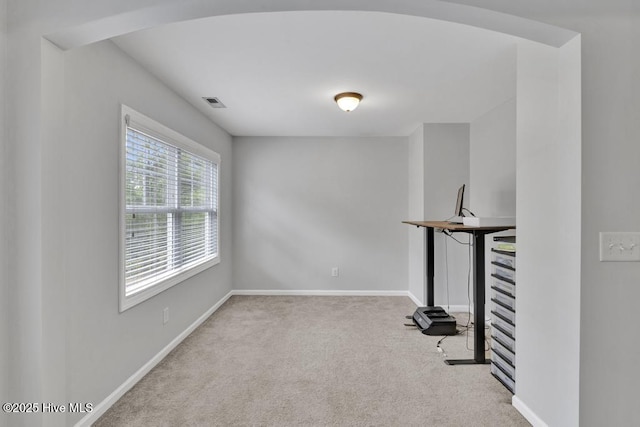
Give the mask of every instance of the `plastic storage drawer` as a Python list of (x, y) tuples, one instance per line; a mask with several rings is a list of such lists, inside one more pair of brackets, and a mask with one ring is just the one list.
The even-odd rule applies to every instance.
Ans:
[(515, 283), (516, 279), (516, 272), (513, 270), (503, 267), (496, 265), (492, 263), (493, 269), (492, 268), (492, 273), (502, 279), (513, 282)]
[(504, 358), (508, 362), (515, 367), (515, 354), (505, 346), (500, 343), (497, 339), (493, 338), (491, 341), (491, 346), (492, 352), (498, 352), (500, 356)]
[(515, 311), (515, 300), (512, 296), (504, 294), (503, 292), (498, 291), (492, 287), (491, 295), (491, 299), (500, 303)]
[(491, 373), (508, 389), (513, 393), (515, 393), (515, 382), (510, 378), (495, 365), (493, 363), (491, 366)]
[(492, 363), (496, 365), (513, 380), (515, 377), (515, 368), (505, 360), (497, 353), (493, 352), (492, 355)]
[(493, 252), (493, 261), (498, 264), (515, 269), (516, 265), (515, 256), (511, 255), (507, 255), (502, 253)]
[(494, 315), (493, 318), (493, 324), (509, 335), (514, 338), (516, 337), (515, 332), (515, 326)]
[(516, 323), (516, 316), (514, 311), (506, 308), (494, 303), (492, 308), (495, 313), (502, 318), (505, 319), (515, 325)]
[(514, 338), (506, 334), (494, 326), (492, 329), (492, 339), (497, 340), (508, 349), (515, 353), (516, 349), (515, 340)]
[(504, 281), (497, 277), (493, 276), (492, 280), (492, 284), (491, 286), (513, 296), (515, 299), (516, 295), (516, 288), (515, 284), (507, 282)]

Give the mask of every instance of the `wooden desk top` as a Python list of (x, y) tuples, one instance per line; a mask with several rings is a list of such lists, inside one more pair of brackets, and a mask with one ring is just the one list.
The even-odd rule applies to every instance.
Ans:
[(457, 232), (467, 232), (471, 233), (475, 231), (480, 231), (495, 232), (513, 229), (517, 228), (513, 225), (507, 226), (470, 226), (462, 224), (450, 223), (446, 221), (401, 221), (403, 223), (420, 227), (435, 228)]

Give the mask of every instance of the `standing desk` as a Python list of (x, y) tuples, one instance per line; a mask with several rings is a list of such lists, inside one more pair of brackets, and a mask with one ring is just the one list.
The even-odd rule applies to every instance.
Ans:
[(485, 356), (485, 332), (484, 328), (485, 320), (485, 250), (484, 237), (488, 234), (511, 229), (515, 229), (515, 226), (470, 226), (442, 221), (403, 221), (403, 223), (425, 228), (426, 236), (426, 258), (427, 266), (426, 270), (427, 306), (434, 306), (434, 230), (439, 229), (448, 231), (452, 233), (466, 233), (471, 235), (473, 240), (473, 268), (474, 284), (473, 288), (474, 302), (474, 359), (456, 359), (444, 360), (448, 365), (473, 364), (482, 364), (489, 363)]

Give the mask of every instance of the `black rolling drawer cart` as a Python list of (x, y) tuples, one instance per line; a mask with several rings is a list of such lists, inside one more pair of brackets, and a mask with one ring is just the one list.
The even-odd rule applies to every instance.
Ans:
[(515, 306), (516, 294), (516, 262), (515, 237), (495, 237), (496, 245), (491, 250), (491, 288), (490, 292), (491, 322), (491, 372), (511, 393), (515, 393), (515, 375), (516, 329)]

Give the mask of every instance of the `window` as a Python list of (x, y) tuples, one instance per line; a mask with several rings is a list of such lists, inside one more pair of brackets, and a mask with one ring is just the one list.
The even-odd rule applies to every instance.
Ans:
[(127, 107), (122, 105), (122, 116), (120, 224), (120, 312), (127, 309), (219, 262), (219, 196), (218, 182), (220, 158), (218, 154), (200, 145)]

